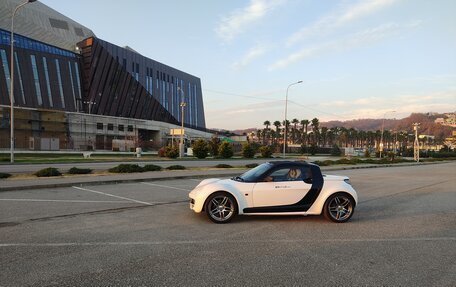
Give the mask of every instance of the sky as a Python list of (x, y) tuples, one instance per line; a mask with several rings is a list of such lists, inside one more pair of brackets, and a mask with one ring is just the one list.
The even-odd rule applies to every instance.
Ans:
[(348, 120), (362, 118), (403, 118), (414, 112), (456, 112), (456, 0), (340, 0), (191, 0), (131, 0), (127, 1), (105, 0), (80, 0), (74, 1), (40, 0), (45, 4), (89, 28), (100, 38), (120, 46), (129, 46), (145, 56), (199, 77), (201, 81), (207, 127), (231, 130), (263, 126), (264, 121), (285, 120), (285, 100), (288, 87), (288, 119)]

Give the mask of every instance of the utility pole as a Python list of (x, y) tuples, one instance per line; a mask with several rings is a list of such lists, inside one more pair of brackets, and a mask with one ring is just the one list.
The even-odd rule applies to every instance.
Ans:
[(418, 162), (419, 162), (419, 149), (420, 151), (418, 136), (418, 130), (420, 123), (414, 123), (413, 125), (415, 133), (414, 150), (414, 160)]

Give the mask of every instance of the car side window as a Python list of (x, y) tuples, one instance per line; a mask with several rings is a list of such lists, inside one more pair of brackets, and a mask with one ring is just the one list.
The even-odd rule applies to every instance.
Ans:
[(306, 166), (301, 168), (302, 174), (302, 178), (306, 183), (311, 184), (312, 182), (312, 174), (310, 166)]
[(282, 168), (272, 172), (268, 177), (266, 177), (264, 181), (272, 181), (276, 182), (287, 181), (301, 181), (303, 180), (301, 168), (296, 168), (292, 167), (290, 168)]

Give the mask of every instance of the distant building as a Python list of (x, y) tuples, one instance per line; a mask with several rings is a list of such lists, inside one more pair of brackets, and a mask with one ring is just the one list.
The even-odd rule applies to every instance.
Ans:
[(182, 115), (181, 102), (185, 102), (184, 119), (187, 138), (198, 137), (211, 137), (206, 128), (201, 82), (199, 78), (143, 56), (129, 47), (123, 48), (97, 38), (91, 30), (38, 1), (24, 6), (15, 17), (14, 87), (10, 87), (10, 30), (12, 9), (24, 1), (12, 0), (1, 0), (0, 5), (0, 149), (9, 148), (10, 142), (10, 90), (14, 90), (15, 110), (15, 146), (19, 149), (46, 150), (81, 150), (92, 149), (107, 150), (118, 149), (119, 141), (132, 142), (134, 146), (155, 149), (164, 144), (170, 138), (169, 129), (180, 127)]
[(446, 126), (456, 127), (456, 113), (447, 113), (443, 115), (445, 115), (445, 118), (438, 118), (434, 121), (437, 125), (438, 124)]

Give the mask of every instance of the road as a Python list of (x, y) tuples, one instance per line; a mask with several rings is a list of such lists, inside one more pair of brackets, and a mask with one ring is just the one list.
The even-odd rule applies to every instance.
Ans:
[[(228, 164), (234, 166), (244, 166), (249, 163), (261, 163), (271, 161), (282, 160), (280, 159), (225, 159), (227, 160), (220, 159), (215, 160), (176, 160), (154, 161), (106, 162), (97, 162), (75, 163), (57, 163), (35, 164), (0, 164), (0, 172), (15, 174), (20, 173), (33, 173), (41, 169), (49, 167), (54, 167), (64, 172), (68, 171), (71, 167), (90, 168), (96, 171), (103, 170), (107, 170), (119, 164), (138, 164), (142, 166), (146, 164), (153, 164), (161, 166), (165, 168), (172, 165), (182, 165), (188, 167), (213, 167), (218, 164)], [(331, 159), (335, 160), (339, 158), (324, 156), (320, 156), (316, 157), (310, 157), (306, 160), (322, 160)]]
[(360, 201), (351, 222), (343, 224), (332, 223), (319, 216), (305, 217), (239, 216), (231, 223), (223, 225), (212, 224), (204, 215), (197, 215), (188, 209), (187, 192), (198, 183), (199, 179), (187, 179), (127, 184), (90, 186), (5, 192), (0, 193), (0, 286), (223, 286), (425, 286), (456, 286), (456, 177), (456, 163), (432, 165), (338, 171), (333, 173), (348, 175), (359, 194)]

